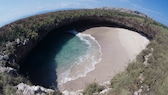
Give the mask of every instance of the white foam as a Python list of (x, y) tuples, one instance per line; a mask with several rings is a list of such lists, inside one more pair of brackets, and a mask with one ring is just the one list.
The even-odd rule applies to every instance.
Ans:
[(79, 33), (74, 29), (75, 30), (72, 30), (66, 31), (75, 35)]
[[(86, 55), (82, 56), (79, 57), (77, 62), (70, 67), (69, 70), (68, 70), (60, 75), (59, 77), (58, 75), (58, 85), (61, 85), (69, 81), (75, 80), (81, 77), (85, 77), (87, 73), (95, 69), (95, 64), (99, 63), (101, 61), (102, 51), (101, 53), (101, 48), (98, 42), (95, 38), (88, 34), (80, 33), (72, 31), (70, 32), (74, 34), (78, 37), (83, 41), (89, 46), (87, 52), (86, 50)], [(77, 73), (77, 75), (73, 76), (73, 73), (72, 73), (75, 67), (76, 69), (78, 65), (79, 66), (82, 66), (85, 62), (87, 60), (92, 61), (88, 64), (89, 65), (82, 67), (86, 69), (81, 73)], [(94, 47), (95, 45), (98, 46), (98, 58), (97, 56), (92, 54), (92, 50), (93, 51), (95, 47)], [(75, 73), (77, 72), (81, 72), (79, 71), (75, 71)]]

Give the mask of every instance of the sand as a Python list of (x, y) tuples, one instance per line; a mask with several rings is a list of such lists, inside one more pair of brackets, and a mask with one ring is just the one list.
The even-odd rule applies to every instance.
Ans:
[(141, 35), (133, 31), (128, 30), (119, 28), (103, 27), (94, 27), (96, 28), (91, 28), (81, 33), (91, 34), (89, 35), (93, 36), (97, 40), (101, 47), (102, 54), (102, 58), (101, 62), (97, 63), (94, 70), (90, 72), (84, 77), (79, 78), (75, 80), (70, 81), (58, 87), (61, 91), (66, 91), (64, 90), (71, 91), (75, 91), (84, 89), (89, 84), (94, 82), (101, 83), (109, 81), (117, 74), (125, 70), (129, 63), (136, 60), (136, 56), (148, 45), (149, 41), (148, 39)]

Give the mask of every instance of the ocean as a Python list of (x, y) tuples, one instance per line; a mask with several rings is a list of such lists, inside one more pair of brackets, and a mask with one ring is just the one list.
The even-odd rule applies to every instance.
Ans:
[(77, 78), (86, 76), (87, 73), (91, 71), (95, 68), (94, 65), (99, 62), (100, 62), (101, 58), (101, 48), (97, 41), (96, 42), (95, 38), (88, 34), (81, 33), (77, 33), (75, 30), (71, 30), (71, 32), (69, 32), (76, 36), (74, 37), (67, 42), (62, 48), (58, 54), (56, 55), (55, 60), (57, 64), (57, 68), (56, 69), (58, 77), (57, 81), (59, 85), (63, 85), (62, 84), (72, 80), (78, 79)]
[(60, 31), (53, 31), (36, 46), (30, 53), (25, 61), (21, 66), (20, 64), (20, 73), (25, 76), (29, 78), (33, 84), (37, 85), (41, 85), (45, 87), (55, 88), (57, 85), (61, 85), (69, 81), (77, 79), (77, 78), (86, 76), (87, 73), (95, 69), (95, 64), (101, 61), (101, 57), (102, 53), (101, 52), (101, 48), (99, 44), (95, 39), (95, 38), (88, 34), (80, 33), (79, 33), (75, 30), (68, 30), (64, 31), (58, 30)]

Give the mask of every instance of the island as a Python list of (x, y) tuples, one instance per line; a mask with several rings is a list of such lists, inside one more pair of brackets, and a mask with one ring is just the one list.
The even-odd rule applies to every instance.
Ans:
[[(77, 94), (90, 95), (94, 94), (97, 95), (122, 95), (123, 93), (127, 95), (138, 95), (142, 94), (163, 95), (167, 93), (168, 78), (168, 74), (167, 70), (168, 66), (168, 42), (168, 27), (156, 21), (144, 14), (139, 12), (121, 8), (97, 8), (94, 9), (65, 10), (43, 14), (33, 16), (16, 21), (4, 26), (0, 30), (0, 94), (7, 95), (15, 94), (19, 95), (40, 94), (59, 95), (63, 94), (68, 95), (73, 95)], [(67, 78), (65, 81), (60, 78), (59, 70), (55, 70), (63, 65), (57, 64), (53, 65), (49, 64), (55, 62), (60, 63), (67, 60), (66, 59), (58, 60), (62, 53), (68, 59), (75, 59), (71, 62), (74, 63), (77, 56), (73, 57), (73, 52), (82, 52), (83, 55), (88, 54), (85, 52), (91, 52), (90, 57), (84, 56), (85, 58), (83, 63), (78, 65), (79, 68), (74, 67), (70, 70), (72, 78)], [(73, 43), (74, 45), (65, 47), (69, 49), (77, 49), (74, 51), (69, 51), (72, 53), (65, 54), (61, 52), (64, 48), (65, 44), (68, 44), (72, 40), (78, 41), (78, 43)], [(87, 66), (92, 67), (86, 72), (82, 72), (82, 68)], [(79, 41), (85, 41), (83, 44), (86, 48), (82, 47), (78, 48), (75, 46), (82, 43)], [(91, 66), (92, 59), (97, 60)], [(77, 71), (81, 72), (84, 74), (82, 75), (77, 74)], [(73, 74), (80, 75), (76, 79)], [(76, 31), (70, 33), (66, 31)], [(67, 69), (71, 68), (71, 66), (66, 68)], [(39, 56), (41, 55), (48, 55), (46, 56)], [(59, 78), (62, 82), (58, 81)], [(86, 42), (91, 41), (90, 43)]]

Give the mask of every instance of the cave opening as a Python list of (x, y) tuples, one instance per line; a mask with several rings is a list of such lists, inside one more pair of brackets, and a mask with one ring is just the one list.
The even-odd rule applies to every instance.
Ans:
[(24, 76), (28, 78), (32, 83), (32, 84), (36, 85), (40, 85), (49, 88), (56, 89), (57, 87), (57, 81), (56, 83), (57, 77), (57, 73), (55, 69), (57, 66), (56, 62), (54, 59), (55, 55), (59, 52), (63, 45), (70, 39), (74, 37), (75, 36), (69, 33), (65, 32), (66, 29), (57, 29), (52, 31), (43, 39), (43, 40), (38, 43), (36, 47), (32, 49), (32, 50), (28, 55), (26, 59), (23, 61), (25, 62), (20, 65), (19, 73), (20, 73)]
[(75, 35), (72, 34), (67, 32), (69, 30), (75, 29), (76, 30), (79, 32), (81, 32), (89, 28), (94, 27), (101, 26), (105, 26), (114, 25), (112, 24), (106, 23), (88, 20), (79, 20), (81, 21), (77, 21), (69, 23), (53, 30), (48, 33), (33, 49), (29, 52), (24, 61), (20, 64), (19, 73), (30, 80), (30, 82), (34, 85), (38, 85), (46, 87), (46, 88), (57, 89), (57, 85), (58, 85), (57, 81), (56, 81), (58, 77), (55, 68), (57, 68), (57, 63), (54, 59), (55, 55), (57, 55), (61, 49), (70, 39), (74, 38)]
[[(116, 27), (125, 28), (129, 29), (129, 28), (122, 25), (118, 25), (118, 24), (106, 21), (101, 21), (86, 19), (82, 20), (80, 20), (68, 23), (69, 24), (62, 25), (62, 26), (51, 31), (33, 48), (24, 61), (20, 65), (19, 73), (28, 78), (32, 83), (32, 84), (37, 85), (43, 86), (47, 88), (57, 89), (57, 85), (58, 85), (57, 81), (56, 81), (58, 77), (55, 68), (57, 68), (57, 63), (54, 59), (55, 55), (57, 55), (65, 44), (71, 39), (74, 38), (75, 35), (72, 34), (65, 31), (67, 31), (73, 29), (78, 30), (76, 31), (81, 32), (87, 29), (94, 27), (104, 26), (111, 27)], [(131, 28), (130, 30), (132, 30)], [(53, 44), (54, 43), (56, 44)]]

